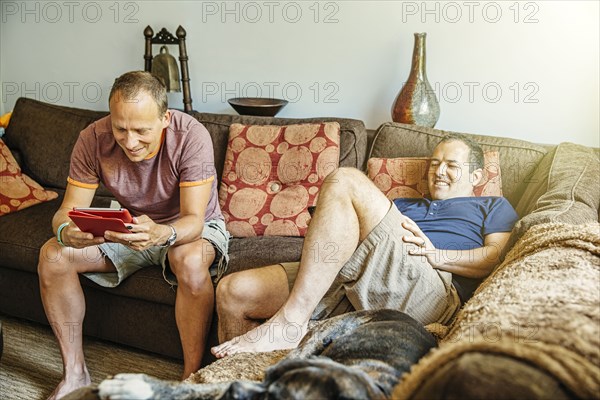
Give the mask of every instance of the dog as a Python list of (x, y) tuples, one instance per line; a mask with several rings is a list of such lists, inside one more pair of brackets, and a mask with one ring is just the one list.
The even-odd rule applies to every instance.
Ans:
[(293, 350), (282, 360), (267, 369), (262, 382), (238, 381), (207, 384), (194, 384), (159, 380), (143, 374), (121, 374), (101, 382), (95, 393), (102, 399), (177, 399), (186, 400), (197, 399), (291, 399), (319, 398), (385, 399), (390, 397), (394, 387), (405, 372), (432, 348), (436, 346), (436, 340), (420, 323), (404, 313), (392, 310), (365, 310), (344, 314), (321, 322), (309, 331), (297, 348)]

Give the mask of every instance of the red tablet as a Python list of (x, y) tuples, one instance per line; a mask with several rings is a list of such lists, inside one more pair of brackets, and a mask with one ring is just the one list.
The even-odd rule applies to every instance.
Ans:
[(106, 230), (125, 233), (132, 233), (125, 224), (132, 223), (132, 218), (128, 210), (122, 208), (118, 209), (102, 208), (75, 208), (67, 213), (71, 219), (82, 231), (91, 233), (96, 237), (103, 237)]

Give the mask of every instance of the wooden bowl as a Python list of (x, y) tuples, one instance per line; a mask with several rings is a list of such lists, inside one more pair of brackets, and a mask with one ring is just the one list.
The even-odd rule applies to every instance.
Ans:
[(229, 104), (241, 115), (263, 116), (274, 117), (288, 102), (287, 100), (271, 98), (245, 97), (228, 99)]

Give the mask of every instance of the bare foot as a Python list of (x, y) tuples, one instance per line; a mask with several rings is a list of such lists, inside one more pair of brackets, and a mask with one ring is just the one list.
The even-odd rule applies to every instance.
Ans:
[(181, 381), (185, 381), (187, 379), (193, 374), (199, 370), (199, 368), (194, 368), (196, 369), (192, 372), (188, 373), (184, 371), (181, 378)]
[(288, 321), (286, 318), (279, 314), (263, 324), (253, 329), (242, 335), (238, 336), (211, 349), (212, 354), (219, 359), (229, 355), (245, 352), (264, 352), (296, 348), (306, 333), (308, 324), (307, 322), (300, 324)]
[(82, 375), (72, 375), (63, 377), (63, 379), (57, 386), (52, 394), (48, 398), (48, 400), (58, 400), (65, 396), (71, 392), (80, 388), (90, 385), (91, 383), (90, 375), (86, 369)]

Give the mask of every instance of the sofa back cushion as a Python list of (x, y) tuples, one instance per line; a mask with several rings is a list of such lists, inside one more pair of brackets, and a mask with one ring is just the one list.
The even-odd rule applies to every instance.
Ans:
[(364, 169), (367, 144), (367, 133), (363, 122), (358, 120), (341, 118), (305, 118), (301, 119), (289, 118), (263, 117), (217, 114), (194, 112), (191, 114), (206, 127), (212, 136), (215, 156), (215, 164), (219, 179), (221, 179), (224, 165), (230, 126), (235, 123), (246, 125), (286, 125), (327, 122), (338, 122), (340, 126), (340, 166)]
[(539, 224), (553, 222), (560, 222), (572, 224), (581, 224), (597, 221), (600, 207), (600, 160), (594, 150), (588, 147), (571, 143), (561, 143), (549, 152), (542, 160), (531, 177), (527, 188), (516, 208), (517, 212), (524, 217), (516, 223), (511, 237), (510, 244), (514, 243), (531, 227)]
[[(464, 134), (479, 143), (484, 151), (499, 151), (500, 169), (502, 173), (502, 193), (515, 208), (537, 165), (547, 152), (545, 147), (521, 140), (480, 135)], [(400, 157), (428, 157), (444, 135), (452, 132), (411, 125), (389, 122), (381, 125), (375, 134), (369, 157), (391, 158)]]
[(264, 236), (304, 236), (307, 229), (307, 223), (310, 218), (308, 207), (315, 205), (322, 184), (326, 176), (339, 166), (339, 122), (328, 122), (317, 124), (298, 124), (282, 126), (272, 125), (252, 125), (232, 124), (230, 128), (229, 140), (224, 171), (219, 192), (220, 205), (229, 231), (234, 237)]
[(17, 153), (17, 159), (21, 164), (22, 170), (43, 186), (65, 189), (66, 188), (71, 152), (81, 130), (94, 121), (106, 115), (107, 112), (95, 111), (54, 105), (27, 98), (19, 98), (15, 105), (11, 119), (4, 138), (8, 146), (12, 151)]

